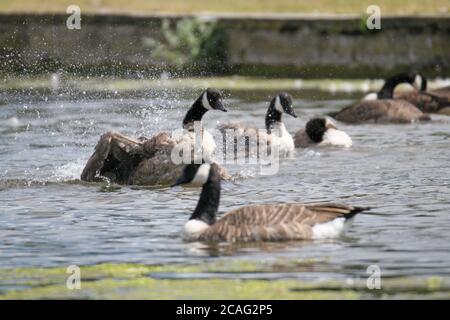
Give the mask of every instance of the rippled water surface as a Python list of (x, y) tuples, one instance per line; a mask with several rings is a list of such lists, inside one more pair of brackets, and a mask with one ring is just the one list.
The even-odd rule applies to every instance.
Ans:
[[(224, 183), (220, 208), (222, 212), (247, 204), (324, 201), (336, 201), (373, 207), (373, 215), (359, 215), (345, 237), (333, 241), (235, 245), (220, 244), (215, 246), (196, 243), (184, 243), (180, 240), (179, 231), (196, 205), (199, 189), (123, 187), (97, 183), (81, 183), (78, 179), (84, 164), (92, 152), (100, 134), (109, 130), (116, 130), (132, 136), (150, 136), (156, 132), (179, 128), (185, 111), (199, 92), (189, 91), (182, 94), (156, 93), (146, 98), (121, 98), (71, 100), (62, 98), (37, 99), (29, 96), (9, 97), (6, 104), (0, 105), (0, 268), (28, 266), (38, 267), (95, 264), (103, 262), (136, 262), (150, 264), (182, 262), (187, 263), (218, 259), (250, 259), (262, 261), (282, 259), (307, 259), (314, 262), (311, 268), (297, 275), (304, 278), (356, 276), (365, 274), (368, 265), (378, 264), (384, 275), (450, 275), (450, 117), (434, 116), (434, 121), (428, 124), (339, 126), (353, 138), (354, 146), (350, 149), (316, 149), (296, 150), (294, 158), (283, 160), (278, 175), (260, 177), (254, 167), (228, 166), (235, 180)], [(219, 122), (237, 120), (263, 126), (268, 97), (266, 93), (251, 95), (229, 95), (226, 102), (230, 112), (208, 111), (203, 124), (211, 129)], [(317, 99), (295, 92), (295, 108), (299, 118), (285, 117), (286, 126), (292, 134), (304, 125), (308, 118), (350, 104), (351, 100), (327, 96)], [(266, 274), (277, 278), (283, 274)]]

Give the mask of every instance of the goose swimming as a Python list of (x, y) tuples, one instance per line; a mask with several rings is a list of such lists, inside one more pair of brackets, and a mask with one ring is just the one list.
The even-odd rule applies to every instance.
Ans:
[[(207, 89), (199, 96), (187, 112), (183, 121), (184, 133), (174, 138), (168, 133), (162, 132), (149, 139), (144, 138), (134, 139), (114, 131), (108, 132), (101, 136), (93, 154), (88, 161), (81, 175), (81, 181), (93, 181), (98, 177), (103, 177), (120, 184), (134, 184), (143, 185), (164, 184), (173, 182), (182, 170), (183, 165), (174, 163), (171, 158), (174, 148), (182, 150), (194, 150), (196, 132), (194, 132), (195, 123), (199, 123), (206, 112), (210, 110), (216, 110), (227, 111), (222, 104), (222, 97), (219, 91), (211, 89)], [(213, 137), (206, 130), (202, 129), (202, 157), (211, 161), (216, 146)], [(221, 177), (225, 178), (229, 177), (225, 170), (220, 166)]]
[(294, 137), (294, 143), (296, 148), (304, 148), (312, 146), (325, 146), (352, 147), (352, 141), (349, 135), (336, 127), (335, 123), (328, 118), (315, 118), (310, 120), (305, 124), (305, 129), (301, 129), (297, 131)]
[(407, 74), (400, 74), (386, 80), (385, 84), (377, 94), (369, 94), (361, 101), (351, 106), (345, 108), (338, 112), (328, 114), (337, 120), (351, 124), (366, 123), (408, 123), (420, 121), (426, 121), (431, 120), (429, 116), (425, 114), (415, 106), (406, 100), (398, 99), (394, 99), (393, 95), (396, 87), (402, 83), (409, 83), (417, 88), (417, 77)]
[(427, 86), (428, 82), (424, 75), (417, 73), (413, 74), (415, 80), (414, 81), (416, 90), (410, 90), (406, 91), (394, 92), (394, 99), (402, 99), (408, 101), (422, 111), (426, 113), (447, 113), (445, 110), (446, 108), (447, 112), (450, 107), (450, 86), (446, 87), (439, 88), (434, 90), (427, 90)]
[(253, 138), (259, 144), (260, 141), (267, 141), (268, 145), (278, 149), (279, 155), (286, 156), (290, 154), (294, 149), (294, 141), (282, 121), (282, 114), (285, 113), (295, 118), (297, 117), (293, 108), (292, 107), (292, 97), (287, 93), (281, 92), (272, 99), (267, 110), (265, 120), (265, 131), (239, 123), (232, 123), (221, 125), (218, 129), (224, 133), (232, 129), (236, 138)]
[(330, 203), (304, 204), (299, 203), (252, 205), (245, 206), (225, 213), (221, 218), (217, 219), (221, 188), (220, 173), (217, 164), (192, 164), (186, 165), (181, 175), (173, 185), (193, 184), (203, 186), (197, 206), (184, 226), (182, 236), (185, 241), (222, 241), (235, 242), (300, 240), (333, 238), (341, 236), (351, 224), (353, 216), (370, 208), (356, 207), (342, 204)]

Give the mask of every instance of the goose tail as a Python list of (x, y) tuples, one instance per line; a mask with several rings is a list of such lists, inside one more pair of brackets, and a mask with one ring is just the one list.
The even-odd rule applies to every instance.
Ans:
[(330, 113), (326, 113), (326, 115), (335, 119), (336, 119), (336, 117), (338, 113), (339, 112), (328, 112)]
[(352, 207), (352, 208), (345, 216), (346, 220), (353, 218), (355, 215), (362, 212), (371, 210), (371, 208), (369, 207), (365, 207), (355, 206), (357, 207)]

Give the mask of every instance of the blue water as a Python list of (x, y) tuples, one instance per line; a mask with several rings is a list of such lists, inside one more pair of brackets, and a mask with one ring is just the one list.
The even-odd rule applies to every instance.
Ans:
[[(199, 92), (188, 91), (183, 94), (133, 98), (84, 99), (79, 101), (51, 96), (47, 99), (19, 95), (0, 106), (0, 268), (31, 266), (36, 267), (94, 264), (105, 262), (130, 262), (152, 264), (181, 262), (186, 263), (222, 259), (251, 259), (257, 261), (309, 260), (313, 266), (298, 276), (317, 278), (337, 278), (365, 274), (366, 267), (374, 263), (380, 267), (384, 276), (413, 275), (450, 275), (450, 117), (434, 115), (432, 123), (404, 125), (368, 125), (350, 126), (339, 124), (354, 140), (352, 149), (316, 149), (296, 150), (294, 157), (281, 162), (279, 174), (261, 177), (253, 167), (229, 165), (233, 181), (224, 183), (220, 208), (222, 212), (247, 204), (324, 201), (334, 201), (373, 207), (373, 215), (359, 215), (345, 237), (333, 241), (235, 245), (221, 244), (215, 246), (196, 243), (183, 243), (178, 233), (195, 206), (199, 195), (199, 189), (133, 187), (112, 186), (105, 183), (80, 183), (79, 176), (99, 137), (104, 131), (115, 130), (133, 136), (150, 136), (157, 132), (179, 128), (185, 111)], [(202, 122), (211, 129), (221, 122), (237, 120), (263, 127), (268, 102), (265, 93), (248, 100), (229, 95), (225, 103), (231, 110), (227, 113), (209, 111)], [(352, 101), (324, 95), (317, 101), (296, 91), (294, 105), (299, 118), (285, 117), (286, 127), (293, 135), (310, 117), (348, 105)]]

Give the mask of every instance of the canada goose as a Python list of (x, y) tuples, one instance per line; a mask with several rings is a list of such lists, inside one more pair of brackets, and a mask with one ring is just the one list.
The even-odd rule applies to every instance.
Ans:
[(322, 146), (330, 145), (334, 146), (347, 147), (352, 147), (352, 141), (350, 137), (343, 131), (339, 130), (336, 126), (330, 119), (326, 118), (316, 118), (309, 120), (305, 126), (305, 129), (301, 129), (297, 131), (294, 137), (295, 148), (304, 148), (315, 145)]
[(428, 80), (421, 74), (414, 74), (415, 76), (416, 90), (398, 92), (394, 92), (394, 99), (402, 99), (408, 101), (422, 111), (426, 113), (446, 113), (442, 111), (445, 109), (450, 108), (450, 86), (436, 89), (435, 90), (427, 91), (427, 86)]
[(196, 208), (184, 227), (182, 235), (184, 240), (191, 241), (224, 241), (233, 242), (298, 240), (332, 238), (337, 237), (342, 234), (351, 223), (354, 215), (370, 208), (356, 207), (332, 203), (302, 204), (298, 203), (265, 205), (250, 205), (236, 209), (224, 214), (220, 219), (216, 220), (220, 197), (221, 186), (219, 170), (217, 164), (189, 164), (184, 169), (182, 174), (172, 186), (192, 183), (198, 185), (202, 185), (201, 195)]
[(245, 138), (249, 137), (254, 138), (259, 145), (259, 141), (267, 141), (270, 147), (276, 145), (280, 156), (286, 156), (294, 150), (294, 143), (292, 137), (286, 129), (282, 121), (282, 114), (285, 113), (295, 118), (297, 117), (293, 108), (292, 107), (292, 97), (287, 93), (281, 92), (272, 99), (268, 108), (265, 119), (265, 132), (254, 127), (249, 127), (240, 123), (231, 123), (220, 126), (219, 129), (224, 133), (229, 130), (233, 130), (236, 138)]
[[(195, 142), (194, 122), (200, 122), (204, 114), (210, 110), (228, 111), (223, 107), (221, 94), (217, 91), (212, 89), (207, 89), (199, 96), (187, 112), (183, 122), (184, 133), (176, 138), (167, 133), (160, 133), (149, 139), (142, 138), (138, 139), (131, 138), (116, 132), (108, 132), (101, 137), (92, 155), (88, 161), (81, 175), (81, 181), (92, 181), (98, 176), (107, 178), (117, 183), (146, 185), (170, 183), (174, 181), (184, 167), (180, 164), (175, 164), (171, 157), (174, 147), (185, 150), (193, 150)], [(203, 158), (211, 160), (216, 145), (211, 135), (207, 131), (202, 129), (202, 146)], [(228, 178), (226, 171), (221, 168), (222, 178)]]
[(384, 85), (380, 91), (376, 94), (369, 94), (361, 101), (351, 106), (345, 108), (338, 112), (328, 114), (337, 120), (344, 122), (353, 124), (369, 122), (378, 123), (409, 123), (419, 121), (425, 121), (430, 120), (429, 116), (425, 114), (412, 104), (402, 99), (393, 99), (393, 94), (396, 87), (402, 83), (408, 83), (416, 87), (418, 78), (416, 76), (407, 74), (400, 74), (386, 80)]

